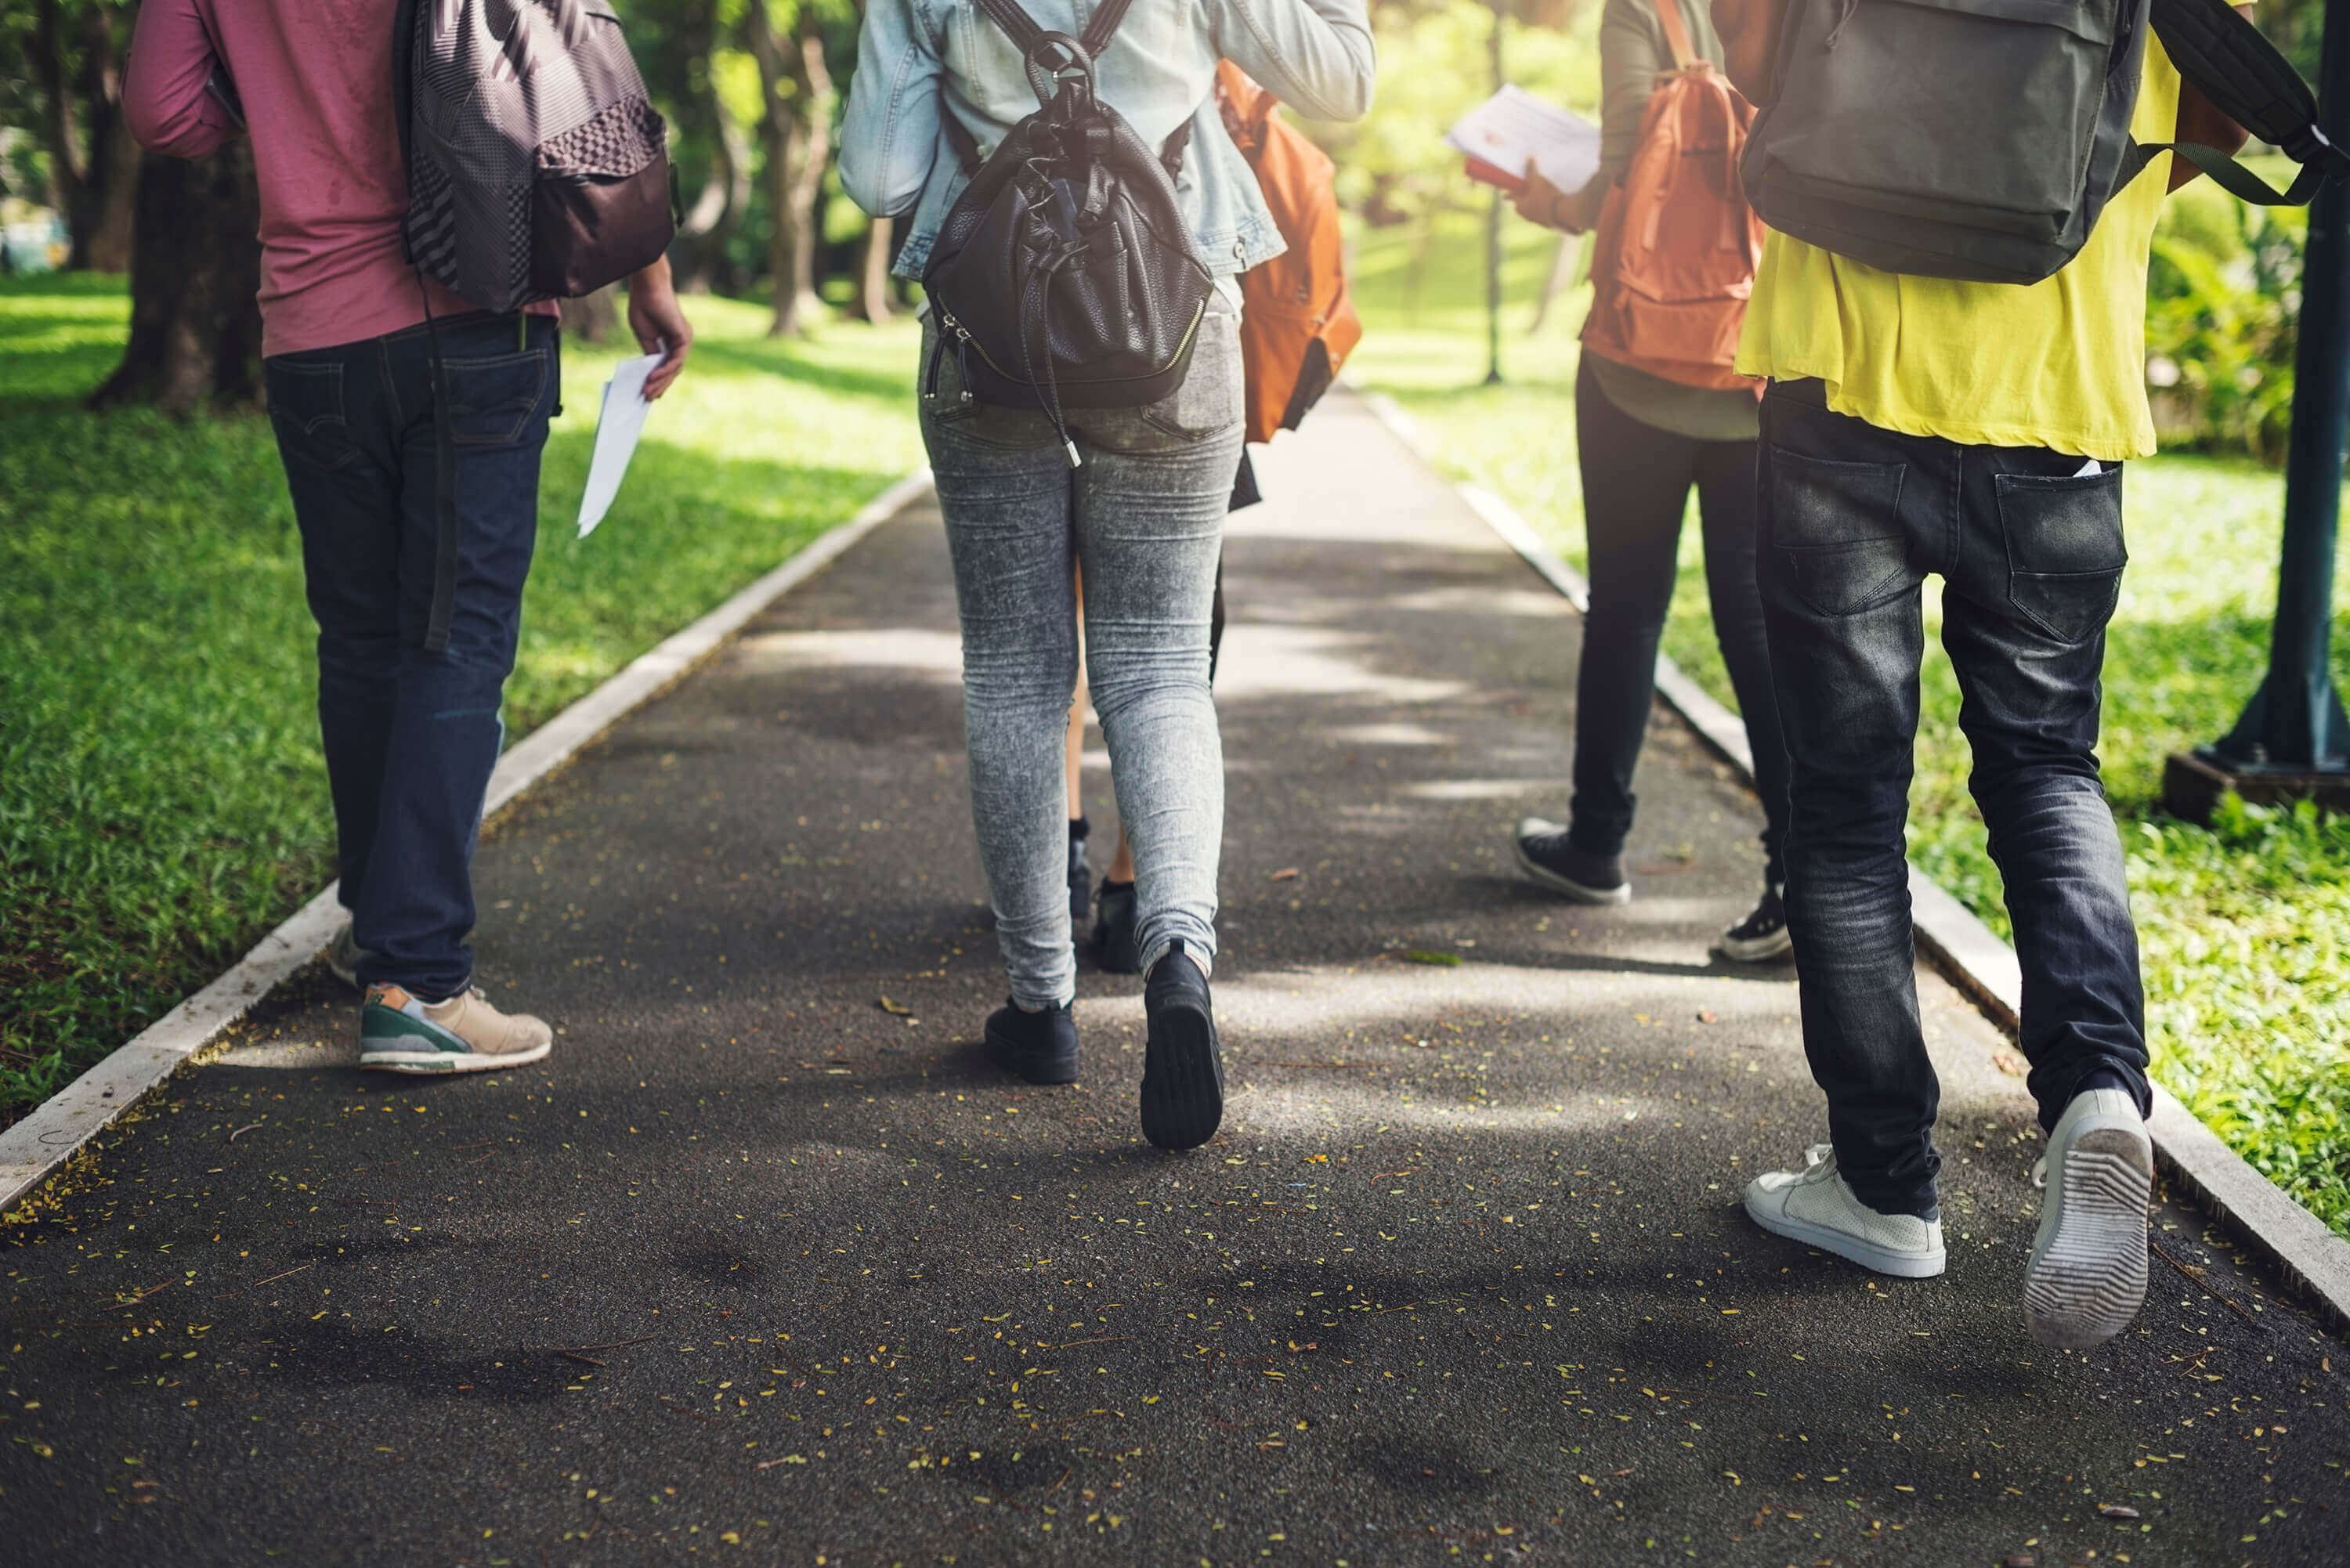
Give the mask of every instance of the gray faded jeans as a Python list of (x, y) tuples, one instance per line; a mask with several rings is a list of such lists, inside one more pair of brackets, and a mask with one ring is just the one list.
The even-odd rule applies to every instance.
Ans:
[(1186, 381), (1170, 398), (1141, 409), (1070, 411), (1067, 420), (1083, 463), (1075, 470), (1044, 414), (963, 400), (952, 353), (932, 359), (932, 327), (925, 328), (920, 418), (951, 545), (962, 630), (966, 727), (974, 824), (1014, 1001), (1034, 1010), (1073, 1000), (1076, 970), (1068, 898), (1064, 742), (1079, 655), (1073, 566), (1083, 566), (1088, 687), (1111, 759), (1118, 807), (1137, 863), (1137, 940), (1146, 972), (1178, 938), (1206, 969), (1212, 961), (1223, 800), (1222, 753), (1209, 680), (1210, 622), (1223, 523), (1242, 449), (1243, 372), (1237, 318), (1221, 297), (1211, 298)]

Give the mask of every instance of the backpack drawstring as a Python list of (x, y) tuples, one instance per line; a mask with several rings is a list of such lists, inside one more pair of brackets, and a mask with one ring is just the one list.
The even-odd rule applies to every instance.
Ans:
[(1846, 27), (1856, 14), (1861, 0), (1839, 0), (1836, 18), (1824, 38), (1823, 48), (1831, 51), (1836, 47)]
[(1054, 275), (1081, 253), (1076, 248), (1065, 249), (1030, 271), (1028, 286), (1024, 292), (1017, 327), (1029, 383), (1039, 389), (1041, 406), (1059, 436), (1071, 469), (1082, 467), (1081, 455), (1069, 433), (1061, 402), (1054, 360), (1048, 345), (1043, 380), (1037, 379), (1031, 327)]

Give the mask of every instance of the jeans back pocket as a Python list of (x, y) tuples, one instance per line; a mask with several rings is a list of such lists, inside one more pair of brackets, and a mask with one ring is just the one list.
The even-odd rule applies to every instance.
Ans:
[(1844, 616), (1870, 608), (1916, 583), (1898, 514), (1906, 471), (1905, 464), (1821, 459), (1790, 452), (1774, 445), (1766, 452), (1770, 535), (1777, 563), (1803, 601), (1821, 616)]
[(512, 445), (522, 439), (534, 416), (541, 412), (550, 374), (550, 354), (543, 347), (493, 357), (443, 359), (452, 436), (457, 445)]
[(359, 452), (349, 440), (343, 392), (343, 364), (338, 360), (307, 359), (281, 356), (265, 362), (266, 406), (283, 457), (330, 472), (343, 468), (358, 459)]
[(2098, 473), (2060, 476), (1996, 475), (1996, 493), (2008, 558), (2008, 589), (2011, 605), (2017, 617), (2064, 644), (2077, 644), (2103, 630), (2114, 612), (2126, 555), (2122, 526), (2120, 467), (2109, 465)]

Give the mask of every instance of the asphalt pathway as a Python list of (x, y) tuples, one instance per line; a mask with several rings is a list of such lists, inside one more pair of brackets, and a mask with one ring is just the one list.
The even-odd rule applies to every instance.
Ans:
[(2345, 1355), (2187, 1210), (2158, 1208), (2153, 1293), (2137, 1328), (2088, 1355), (2024, 1340), (2017, 1304), (2039, 1137), (2003, 1043), (1939, 980), (1922, 981), (1944, 1089), (1950, 1273), (1892, 1282), (1754, 1231), (1735, 1206), (1740, 1183), (1823, 1135), (1785, 971), (1710, 961), (1708, 940), (1753, 893), (1755, 806), (1673, 722), (1654, 726), (1628, 908), (1571, 909), (1513, 879), (1506, 833), (1524, 810), (1562, 811), (1578, 622), (1436, 479), (1343, 398), (1264, 463), (1272, 504), (1238, 518), (1229, 556), (1233, 624), (1222, 692), (1232, 784), (1219, 1003), (1235, 1093), (1212, 1145), (1170, 1158), (1139, 1138), (1139, 982), (1087, 974), (1083, 1082), (1040, 1091), (991, 1075), (972, 1044), (1001, 989), (965, 809), (951, 596), (935, 512), (911, 506), (496, 826), (482, 852), (484, 983), (559, 1026), (544, 1069), (439, 1083), (356, 1073), (351, 1000), (316, 972), (271, 1001), (223, 1060), (182, 1080), (0, 1252), (0, 1554), (12, 1563), (622, 1563), (696, 1558), (791, 1564), (2261, 1563), (2341, 1562), (2350, 1505)]

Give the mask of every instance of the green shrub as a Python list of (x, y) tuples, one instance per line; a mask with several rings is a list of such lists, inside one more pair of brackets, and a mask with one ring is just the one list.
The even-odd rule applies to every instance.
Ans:
[(2272, 463), (2282, 462), (2290, 426), (2296, 331), (2306, 224), (2304, 209), (2254, 208), (2205, 182), (2175, 193), (2157, 228), (2149, 273), (2146, 348), (2147, 383), (2165, 444), (2245, 453)]

